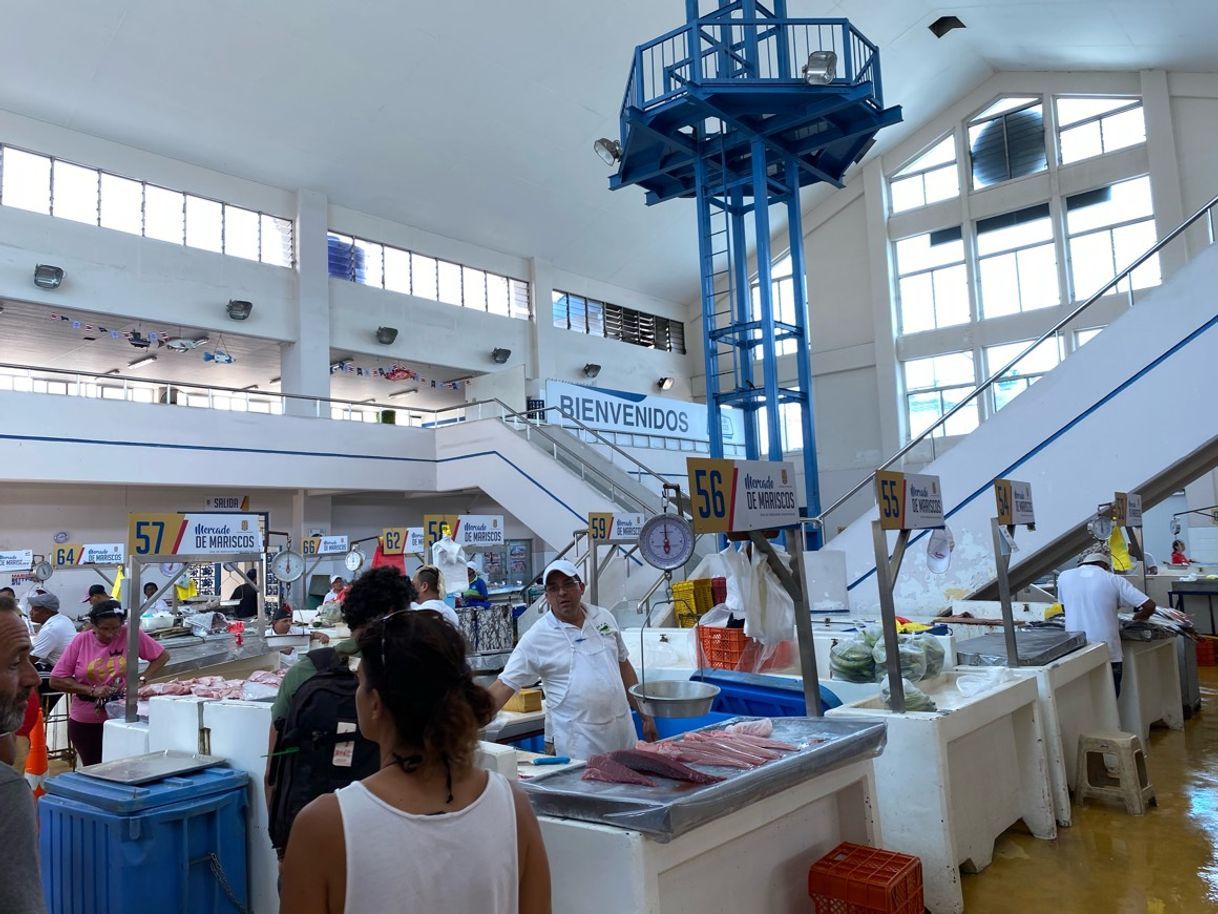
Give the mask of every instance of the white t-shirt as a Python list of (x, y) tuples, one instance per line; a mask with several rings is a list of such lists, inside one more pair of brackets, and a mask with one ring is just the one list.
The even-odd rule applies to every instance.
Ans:
[(434, 599), (425, 601), (421, 603), (414, 603), (411, 608), (414, 610), (432, 610), (437, 612), (441, 615), (454, 627), (460, 629), (460, 620), (455, 610), (443, 601)]
[(606, 646), (615, 651), (619, 662), (628, 661), (629, 655), (614, 616), (603, 608), (585, 604), (586, 618), (582, 629), (560, 621), (552, 611), (547, 613), (524, 634), (510, 656), (505, 669), (497, 678), (514, 691), (532, 685), (540, 679), (545, 690), (547, 703), (557, 705), (563, 700), (569, 683), (572, 654), (572, 642), (578, 638), (591, 638), (612, 639), (614, 644)]
[(1122, 605), (1136, 608), (1146, 602), (1148, 597), (1136, 588), (1126, 579), (1103, 568), (1088, 564), (1063, 572), (1058, 579), (1058, 597), (1064, 608), (1066, 629), (1072, 631), (1085, 631), (1089, 642), (1104, 642), (1108, 644), (1111, 662), (1121, 662), (1123, 657), (1120, 635), (1118, 612)]
[(31, 654), (44, 662), (55, 663), (77, 633), (74, 623), (61, 613), (56, 612), (42, 625), (33, 640)]
[(331, 589), (326, 594), (322, 602), (323, 605), (331, 603), (339, 599), (340, 593), (337, 593)]

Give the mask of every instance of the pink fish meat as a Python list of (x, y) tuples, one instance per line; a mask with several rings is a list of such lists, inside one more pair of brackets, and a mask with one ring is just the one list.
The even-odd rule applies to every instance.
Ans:
[(607, 754), (593, 755), (588, 761), (581, 779), (584, 780), (614, 783), (632, 784), (650, 787), (656, 786), (654, 781), (616, 761)]
[(773, 732), (773, 721), (769, 718), (761, 718), (756, 720), (743, 721), (728, 725), (725, 730), (730, 733), (742, 734), (766, 738), (771, 736)]
[(797, 751), (798, 747), (789, 743), (768, 738), (754, 737), (737, 733), (732, 735), (737, 741), (746, 745), (750, 745), (765, 749), (774, 750), (781, 752), (788, 752)]
[(677, 761), (654, 752), (641, 752), (637, 750), (618, 750), (608, 754), (610, 758), (638, 772), (658, 775), (667, 778), (701, 784), (714, 783), (724, 779), (721, 777), (708, 774), (689, 767)]

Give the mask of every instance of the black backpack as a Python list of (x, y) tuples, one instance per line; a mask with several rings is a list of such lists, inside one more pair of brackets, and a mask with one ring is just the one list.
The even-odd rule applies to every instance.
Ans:
[[(287, 715), (276, 723), (278, 738), (270, 769), (271, 803), (269, 828), (272, 845), (280, 851), (286, 848), (292, 824), (298, 813), (312, 800), (375, 773), (381, 767), (378, 745), (364, 737), (358, 732), (356, 702), (357, 678), (334, 648), (322, 648), (307, 653), (317, 672), (302, 684), (294, 695)], [(334, 764), (347, 753), (352, 764)]]

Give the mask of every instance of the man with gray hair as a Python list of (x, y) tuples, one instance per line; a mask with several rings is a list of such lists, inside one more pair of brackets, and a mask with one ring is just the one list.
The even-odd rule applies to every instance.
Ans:
[(1111, 555), (1107, 545), (1099, 545), (1080, 556), (1076, 568), (1062, 572), (1057, 579), (1057, 595), (1064, 608), (1066, 630), (1086, 632), (1088, 642), (1103, 642), (1108, 645), (1116, 693), (1119, 698), (1123, 669), (1123, 657), (1118, 613), (1122, 605), (1136, 608), (1135, 620), (1147, 620), (1156, 610), (1155, 603), (1126, 579), (1111, 572)]
[(31, 691), (39, 685), (39, 676), (30, 659), (31, 640), (15, 601), (8, 597), (0, 597), (0, 820), (6, 851), (0, 855), (0, 910), (7, 914), (45, 914), (46, 909), (41, 887), (37, 847), (37, 834), (35, 810), (30, 788), (24, 778), (10, 767), (15, 753), (12, 733), (21, 725)]

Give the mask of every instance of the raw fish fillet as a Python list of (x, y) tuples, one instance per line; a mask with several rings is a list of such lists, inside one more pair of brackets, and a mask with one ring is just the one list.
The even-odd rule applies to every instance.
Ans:
[(619, 750), (609, 753), (610, 758), (636, 771), (654, 774), (667, 778), (701, 784), (712, 783), (725, 780), (721, 777), (708, 774), (689, 767), (673, 759), (665, 757), (653, 752), (641, 752), (637, 750)]
[(744, 721), (729, 725), (725, 728), (726, 732), (756, 736), (766, 738), (771, 736), (774, 728), (772, 720), (768, 718), (761, 718), (756, 720)]
[[(766, 738), (748, 736), (743, 734), (732, 734), (733, 738), (737, 741), (745, 745), (751, 745), (759, 748), (771, 750), (776, 750), (780, 752), (788, 752), (797, 751), (798, 747), (789, 743), (777, 740)], [(822, 740), (814, 740), (811, 742), (818, 742)]]
[(598, 754), (589, 759), (581, 779), (586, 780), (640, 785), (650, 787), (656, 786), (654, 781), (616, 761), (606, 754)]

